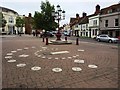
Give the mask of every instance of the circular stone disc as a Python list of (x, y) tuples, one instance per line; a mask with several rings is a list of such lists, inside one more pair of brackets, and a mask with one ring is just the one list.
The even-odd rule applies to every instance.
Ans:
[(61, 72), (63, 70), (60, 68), (53, 68), (52, 71), (55, 72)]
[(23, 67), (27, 65), (25, 64), (18, 64), (15, 66), (19, 67)]
[(88, 65), (89, 68), (97, 68), (99, 66), (93, 65)]
[(78, 56), (80, 55), (75, 55)]
[(47, 57), (43, 56), (42, 58), (45, 59)]
[(7, 53), (7, 55), (13, 55), (13, 53)]
[(55, 58), (57, 60), (60, 58)]
[(79, 51), (83, 51), (85, 50), (79, 49), (77, 50)]
[(10, 51), (13, 53), (18, 52), (16, 51)]
[(84, 63), (84, 60), (79, 60), (77, 59), (73, 61), (76, 63)]
[(23, 55), (19, 55), (19, 57), (28, 57), (30, 55), (21, 54)]
[(11, 56), (7, 56), (4, 58), (8, 59), (7, 58), (9, 59), (13, 57)]
[(52, 57), (48, 57), (48, 59), (52, 59)]
[(31, 70), (36, 71), (41, 69), (41, 67), (35, 66), (31, 68)]
[(62, 59), (66, 59), (64, 56)]
[(72, 67), (72, 70), (75, 71), (81, 71), (83, 70), (79, 67)]
[(29, 47), (25, 47), (24, 50), (27, 50), (28, 48)]
[(72, 57), (68, 57), (68, 59), (72, 59)]
[(36, 56), (39, 57), (41, 57), (41, 55)]
[(35, 53), (34, 52), (35, 56), (39, 56), (37, 55), (39, 54)]
[(16, 60), (9, 60), (7, 61), (11, 63), (12, 62), (16, 62)]
[(33, 46), (32, 46), (31, 48), (37, 48)]
[(73, 56), (73, 58), (76, 58), (78, 56)]
[(17, 51), (21, 51), (23, 49), (17, 49)]

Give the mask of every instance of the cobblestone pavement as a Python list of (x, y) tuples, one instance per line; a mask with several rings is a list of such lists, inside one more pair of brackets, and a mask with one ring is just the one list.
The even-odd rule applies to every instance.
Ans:
[[(74, 41), (72, 45), (45, 45), (45, 42), (42, 42), (42, 40), (43, 39), (30, 36), (29, 37), (25, 36), (17, 36), (15, 37), (9, 37), (3, 38), (1, 44), (2, 42), (2, 87), (5, 88), (117, 88), (118, 86), (118, 51), (117, 46), (100, 44), (96, 43), (90, 43), (80, 42), (80, 44), (76, 46)], [(67, 51), (70, 53), (58, 54), (49, 54), (52, 52), (57, 52), (60, 51)], [(60, 68), (63, 70), (60, 72), (53, 72), (52, 69), (54, 68)], [(72, 68), (74, 67), (79, 67), (83, 70), (79, 71), (73, 71)], [(40, 70), (38, 70), (34, 71), (30, 69), (35, 66), (41, 67), (40, 68)], [(81, 63), (75, 63), (74, 60), (82, 60), (85, 62)], [(89, 68), (88, 65), (94, 65), (97, 67), (95, 68)], [(25, 64), (25, 66), (21, 67), (17, 67), (18, 65), (19, 64)], [(16, 62), (11, 62), (8, 60), (16, 60)], [(6, 56), (12, 56), (12, 58), (11, 59)], [(53, 39), (55, 38), (50, 38)]]

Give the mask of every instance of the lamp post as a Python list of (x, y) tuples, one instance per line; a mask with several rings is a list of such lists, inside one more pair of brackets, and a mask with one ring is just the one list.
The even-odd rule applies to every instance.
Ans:
[(57, 10), (56, 11), (54, 10), (52, 11), (52, 15), (54, 18), (54, 19), (58, 21), (58, 32), (56, 34), (57, 40), (62, 40), (60, 39), (62, 35), (61, 35), (59, 26), (60, 20), (64, 20), (65, 18), (65, 11), (63, 10), (61, 10), (60, 5), (57, 5)]

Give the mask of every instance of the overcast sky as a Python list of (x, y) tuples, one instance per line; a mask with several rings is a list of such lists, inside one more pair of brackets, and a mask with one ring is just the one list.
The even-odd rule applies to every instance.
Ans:
[[(65, 20), (63, 20), (59, 23), (61, 23), (61, 25), (69, 23), (70, 19), (70, 17), (75, 17), (76, 13), (78, 13), (81, 17), (82, 15), (82, 13), (85, 12), (87, 13), (87, 15), (93, 14), (95, 11), (95, 7), (98, 3), (102, 9), (103, 8), (104, 8), (114, 4), (117, 4), (120, 0), (48, 0), (51, 4), (52, 5), (58, 6), (57, 5), (59, 4), (60, 5), (62, 10), (65, 10), (66, 14), (65, 12)], [(40, 7), (41, 5), (41, 1), (45, 1), (44, 2), (47, 0), (1, 0), (0, 2), (0, 6), (8, 8), (16, 11), (17, 12), (19, 13), (17, 14), (24, 15), (28, 16), (28, 13), (32, 13), (32, 16), (34, 16), (34, 12), (37, 11), (41, 12), (39, 11), (41, 11)]]

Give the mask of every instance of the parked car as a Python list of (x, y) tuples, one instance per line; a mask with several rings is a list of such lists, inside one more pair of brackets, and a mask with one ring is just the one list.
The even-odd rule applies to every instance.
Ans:
[(69, 31), (65, 31), (63, 32), (64, 36), (70, 36), (70, 32)]
[(102, 35), (98, 35), (97, 34), (96, 39), (98, 42), (103, 41), (111, 43), (115, 43), (119, 41), (119, 39), (118, 38), (110, 37), (109, 35), (105, 34), (100, 34)]
[(41, 33), (40, 37), (53, 37), (55, 35), (51, 32), (48, 31), (46, 32)]
[(56, 34), (58, 32), (56, 31), (52, 31), (53, 34)]

